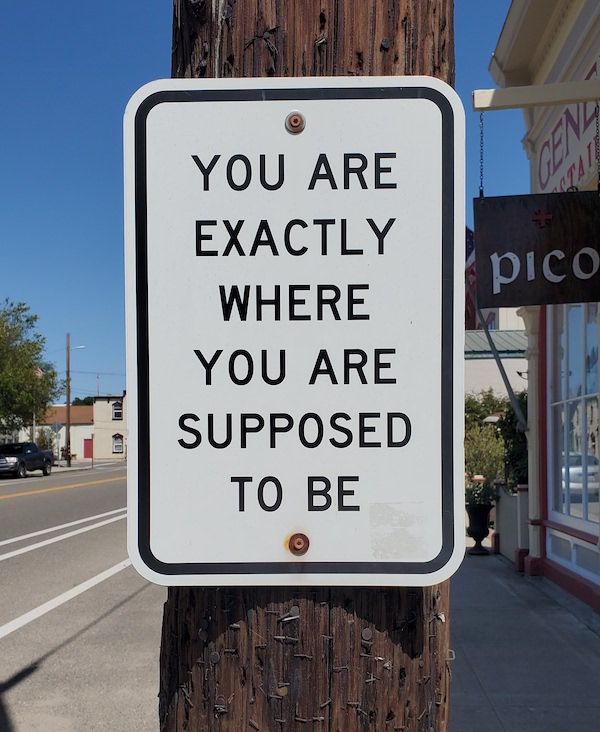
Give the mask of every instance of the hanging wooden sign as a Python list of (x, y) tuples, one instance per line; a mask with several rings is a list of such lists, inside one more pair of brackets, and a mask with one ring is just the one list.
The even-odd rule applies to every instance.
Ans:
[(477, 272), (477, 300), (479, 308), (512, 307), (530, 305), (578, 302), (594, 302), (600, 300), (600, 193), (593, 191), (483, 198), (474, 199), (474, 214)]

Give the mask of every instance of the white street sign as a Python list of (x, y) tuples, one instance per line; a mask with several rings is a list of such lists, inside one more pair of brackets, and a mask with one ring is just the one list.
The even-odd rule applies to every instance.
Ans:
[(166, 585), (431, 585), (454, 573), (464, 554), (463, 443), (464, 114), (458, 96), (444, 83), (426, 76), (298, 79), (163, 80), (145, 86), (131, 98), (125, 117), (126, 256), (129, 429), (129, 554), (138, 571), (150, 580)]

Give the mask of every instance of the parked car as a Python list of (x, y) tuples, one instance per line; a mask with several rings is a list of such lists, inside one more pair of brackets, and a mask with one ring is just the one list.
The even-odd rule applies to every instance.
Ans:
[(0, 474), (5, 474), (7, 473), (23, 479), (28, 471), (41, 470), (45, 476), (51, 473), (53, 461), (53, 455), (51, 451), (47, 450), (39, 450), (36, 444), (31, 442), (25, 442), (21, 443), (8, 443), (0, 446)]
[[(583, 457), (582, 453), (572, 452), (569, 455), (569, 489), (572, 494), (581, 494), (583, 485)], [(587, 454), (587, 482), (588, 496), (591, 498), (594, 494), (597, 500), (600, 484), (600, 477), (599, 473), (600, 467), (598, 457), (592, 454)], [(562, 478), (563, 488), (566, 488), (566, 469), (563, 464), (562, 473)]]

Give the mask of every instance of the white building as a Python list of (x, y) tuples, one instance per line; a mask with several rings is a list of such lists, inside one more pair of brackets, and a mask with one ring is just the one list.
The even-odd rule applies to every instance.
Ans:
[(93, 414), (94, 418), (94, 460), (125, 460), (127, 456), (127, 429), (126, 392), (119, 396), (94, 396)]
[[(527, 574), (545, 576), (600, 611), (600, 531), (599, 492), (600, 436), (598, 369), (600, 271), (588, 281), (597, 294), (593, 302), (524, 307), (519, 310), (528, 333), (529, 486), (526, 525), (516, 559)], [(596, 0), (513, 0), (489, 67), (494, 81), (502, 88), (596, 79), (600, 74), (600, 2)], [(559, 193), (574, 187), (580, 191), (595, 190), (598, 184), (597, 135), (598, 104), (594, 99), (576, 104), (524, 108), (526, 130), (524, 146), (530, 162), (532, 193)]]

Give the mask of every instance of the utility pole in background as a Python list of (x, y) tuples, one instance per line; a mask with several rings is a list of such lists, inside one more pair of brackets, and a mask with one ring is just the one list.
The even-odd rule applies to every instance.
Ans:
[[(298, 730), (440, 732), (447, 731), (449, 682), (449, 583), (426, 588), (288, 587), (170, 588), (164, 614), (160, 666), (160, 728), (162, 732), (246, 732), (294, 732)], [(245, 0), (174, 0), (172, 77), (249, 77), (424, 74), (454, 83), (453, 0)], [(232, 540), (223, 527), (223, 543)]]
[(71, 467), (71, 453), (70, 430), (71, 425), (70, 414), (71, 401), (70, 378), (70, 354), (71, 350), (70, 343), (70, 335), (68, 332), (66, 335), (66, 426), (65, 441), (66, 461), (67, 467)]

